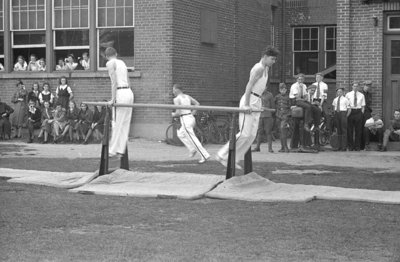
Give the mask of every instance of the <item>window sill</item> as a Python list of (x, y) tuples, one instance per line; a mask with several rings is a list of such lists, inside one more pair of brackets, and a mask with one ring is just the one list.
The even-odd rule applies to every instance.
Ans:
[[(47, 79), (56, 78), (60, 78), (61, 76), (65, 76), (71, 78), (109, 78), (108, 72), (106, 71), (89, 72), (83, 71), (55, 71), (51, 73), (41, 72), (12, 72), (10, 73), (0, 72), (0, 79), (24, 79), (49, 78)], [(129, 78), (141, 78), (141, 71), (134, 71), (132, 72), (128, 72)]]

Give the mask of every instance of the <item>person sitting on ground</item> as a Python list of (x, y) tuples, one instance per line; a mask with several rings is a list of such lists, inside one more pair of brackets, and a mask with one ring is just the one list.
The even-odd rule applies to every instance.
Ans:
[(384, 126), (383, 122), (380, 117), (380, 113), (378, 112), (373, 112), (371, 118), (367, 119), (364, 126), (365, 142), (365, 150), (369, 150), (369, 144), (371, 136), (377, 139), (378, 143), (378, 148), (379, 152), (382, 148), (384, 131), (383, 126)]
[(32, 84), (32, 89), (28, 94), (28, 101), (33, 101), (35, 102), (35, 106), (38, 107), (40, 105), (39, 98), (40, 91), (39, 90), (39, 84), (40, 83), (36, 82)]
[(62, 104), (58, 104), (57, 103), (56, 108), (53, 114), (54, 121), (53, 122), (53, 131), (54, 137), (53, 143), (56, 143), (60, 141), (61, 139), (60, 134), (63, 133), (65, 127), (67, 123), (66, 121), (65, 114), (66, 111), (65, 110), (61, 105)]
[(106, 114), (106, 107), (104, 106), (96, 106), (94, 107), (93, 116), (93, 120), (90, 128), (89, 129), (83, 144), (88, 144), (88, 142), (92, 134), (94, 134), (98, 140), (100, 136), (101, 138), (104, 128), (104, 122)]
[(35, 101), (31, 101), (33, 100), (29, 101), (28, 114), (27, 125), (29, 132), (29, 137), (27, 143), (32, 143), (34, 139), (34, 129), (39, 129), (41, 126), (41, 113), (40, 109), (36, 107), (36, 105)]
[(1, 102), (1, 97), (0, 99), (0, 139), (6, 139), (6, 135), (7, 135), (9, 140), (11, 137), (11, 124), (9, 120), (9, 117), (14, 111), (15, 110), (6, 104), (7, 103)]
[(29, 63), (28, 64), (27, 71), (39, 71), (39, 64), (37, 60), (37, 58), (35, 54), (31, 54)]
[(83, 141), (84, 140), (85, 140), (87, 134), (91, 126), (93, 119), (93, 112), (89, 109), (87, 104), (81, 103), (81, 108), (79, 112), (79, 120), (77, 125), (77, 129), (78, 139), (79, 141), (81, 137)]
[(84, 52), (82, 55), (82, 60), (80, 60), (80, 64), (81, 64), (84, 70), (89, 70), (90, 68), (90, 60), (88, 52)]
[(14, 71), (26, 71), (28, 66), (26, 62), (24, 57), (20, 55), (20, 56), (17, 57), (17, 61), (14, 66)]
[(40, 105), (44, 106), (44, 102), (49, 102), (50, 106), (51, 107), (52, 107), (54, 100), (54, 96), (51, 92), (50, 90), (50, 86), (48, 82), (45, 82), (43, 85), (43, 89), (40, 93), (38, 97), (39, 99)]
[(69, 107), (66, 112), (66, 118), (67, 124), (61, 136), (64, 137), (68, 132), (70, 141), (72, 143), (74, 142), (74, 138), (73, 136), (74, 132), (77, 132), (77, 126), (79, 119), (79, 110), (76, 105), (75, 101), (70, 101), (69, 103)]
[(38, 70), (39, 71), (46, 71), (46, 63), (44, 58), (40, 58), (38, 62), (39, 65)]
[(381, 151), (387, 151), (387, 145), (389, 141), (400, 141), (400, 109), (398, 109), (394, 111), (394, 118), (390, 121), (390, 125), (388, 129), (384, 131), (383, 143)]
[(43, 104), (43, 107), (41, 117), (41, 130), (38, 136), (38, 138), (42, 138), (40, 137), (44, 136), (42, 143), (47, 143), (49, 134), (51, 134), (52, 129), (52, 125), (54, 117), (53, 118), (54, 111), (50, 106), (50, 105), (49, 101), (45, 101)]
[(67, 58), (66, 57), (66, 61), (65, 66), (66, 70), (70, 70), (71, 71), (75, 70), (78, 65), (79, 64), (75, 62), (75, 58), (73, 54), (69, 54)]
[(64, 59), (63, 58), (59, 58), (58, 60), (58, 64), (56, 66), (56, 71), (62, 71), (67, 70)]
[[(263, 138), (264, 140), (264, 134), (267, 139), (268, 145), (268, 151), (273, 154), (272, 143), (272, 132), (274, 123), (274, 119), (273, 112), (271, 111), (264, 111), (260, 113), (260, 117), (259, 124), (257, 132), (257, 143), (256, 147), (251, 151), (256, 152), (260, 152), (260, 148)], [(264, 108), (269, 108), (274, 109), (275, 107), (274, 98), (272, 94), (272, 93), (267, 90), (265, 90), (261, 96), (262, 106)]]
[(289, 128), (288, 117), (289, 119), (290, 114), (290, 110), (291, 102), (287, 93), (287, 88), (285, 83), (280, 83), (279, 86), (279, 91), (280, 93), (276, 96), (275, 97), (275, 101), (276, 115), (277, 125), (280, 129), (280, 134), (281, 148), (278, 152), (284, 152), (288, 153), (289, 149), (287, 143), (287, 135)]

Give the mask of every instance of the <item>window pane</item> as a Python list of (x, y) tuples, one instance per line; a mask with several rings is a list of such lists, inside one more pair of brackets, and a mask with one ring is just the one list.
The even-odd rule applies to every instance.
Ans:
[[(54, 16), (56, 20), (62, 20), (61, 24), (56, 21), (55, 26), (58, 29), (63, 28), (67, 29), (76, 28), (88, 28), (88, 18), (89, 20), (88, 11), (88, 4), (87, 0), (62, 0), (62, 6), (55, 6), (54, 11)], [(60, 10), (62, 11), (62, 16), (58, 15)], [(59, 1), (61, 0), (56, 0)]]
[(0, 35), (0, 54), (3, 55), (4, 53), (4, 36), (2, 32)]
[(294, 40), (294, 50), (297, 51), (301, 51), (301, 40)]
[[(80, 26), (81, 27), (89, 27), (88, 20), (89, 19), (82, 19)], [(81, 9), (81, 16), (84, 17), (88, 17), (89, 13), (88, 15), (88, 11), (87, 9), (83, 9), (82, 11)]]
[(28, 12), (21, 12), (20, 17), (20, 29), (28, 29)]
[(60, 47), (64, 46), (68, 47), (69, 46), (88, 46), (89, 44), (89, 30), (57, 30), (55, 34), (56, 35), (55, 39), (55, 43), (56, 47)]
[(77, 9), (73, 10), (72, 11), (72, 15), (71, 20), (72, 22), (71, 27), (72, 27), (76, 28), (80, 26), (79, 24), (80, 20), (79, 14), (80, 16), (79, 10), (75, 10)]
[(303, 73), (307, 75), (312, 75), (318, 72), (318, 52), (300, 52), (294, 54), (294, 67), (295, 71), (294, 74)]
[[(79, 65), (79, 61), (81, 60), (82, 56), (83, 53), (85, 52), (89, 53), (89, 50), (87, 49), (67, 49), (67, 48), (63, 50), (55, 50), (54, 53), (54, 61), (56, 66), (58, 64), (60, 59), (63, 61), (71, 54), (73, 55), (75, 59), (74, 62), (78, 63), (78, 65), (75, 69), (76, 70), (84, 70), (84, 68), (83, 67)], [(52, 68), (55, 70), (56, 70), (56, 68)]]
[(126, 1), (122, 0), (116, 0), (116, 6), (122, 7), (126, 4), (123, 3)]
[(336, 64), (336, 52), (327, 52), (326, 59), (326, 67), (328, 67), (332, 66)]
[(134, 32), (133, 28), (129, 29), (119, 29), (103, 29), (99, 30), (99, 45), (100, 49), (98, 53), (99, 57), (99, 66), (104, 68), (107, 61), (105, 57), (104, 52), (107, 47), (114, 47), (117, 51), (120, 58), (126, 62), (127, 66), (133, 66), (134, 50), (134, 45), (133, 47), (134, 39)]
[(123, 8), (116, 8), (116, 26), (124, 26), (124, 13), (125, 13)]
[(331, 40), (327, 40), (326, 43), (326, 50), (335, 50), (333, 49), (334, 45), (333, 47), (333, 41)]
[(399, 56), (400, 58), (400, 40), (392, 40), (391, 43), (391, 56)]
[(294, 39), (301, 39), (301, 29), (294, 29)]
[(132, 7), (133, 9), (134, 4), (134, 2), (133, 4), (134, 0), (125, 0), (125, 6), (130, 7)]
[[(40, 28), (45, 28), (44, 19), (38, 19), (38, 23), (37, 27)], [(39, 11), (37, 14), (38, 17), (43, 17), (45, 16), (45, 12), (43, 11)]]
[(61, 27), (66, 28), (67, 28), (71, 27), (70, 12), (69, 10), (63, 10), (63, 20), (62, 24), (63, 26)]
[(310, 37), (310, 30), (308, 28), (304, 28), (306, 29), (303, 29), (303, 33), (302, 38), (305, 39), (309, 39)]
[(311, 31), (311, 38), (314, 39), (318, 39), (318, 28), (312, 28)]
[(318, 40), (311, 40), (311, 49), (309, 50), (318, 50)]
[(115, 10), (114, 8), (111, 8), (107, 9), (107, 26), (115, 26)]
[(400, 29), (400, 16), (392, 16), (390, 17), (389, 18), (389, 29)]
[(32, 28), (37, 28), (36, 23), (36, 12), (34, 12), (30, 11), (29, 14), (29, 25), (32, 26), (34, 27)]
[(400, 74), (400, 58), (392, 58), (391, 61), (391, 74)]
[(19, 13), (15, 12), (12, 13), (13, 18), (12, 21), (13, 25), (13, 29), (18, 29), (20, 28), (19, 17)]
[(21, 57), (22, 55), (28, 64), (30, 57), (31, 54), (35, 54), (38, 60), (41, 58), (46, 58), (46, 48), (44, 47), (40, 47), (42, 48), (15, 48), (11, 51), (13, 51), (13, 59), (14, 65), (17, 61), (17, 57), (21, 55)]
[(115, 0), (107, 0), (107, 6), (110, 7), (114, 7), (115, 5)]
[(45, 29), (45, 17), (46, 16), (42, 15), (45, 10), (44, 4), (41, 3), (44, 1), (32, 0), (22, 0), (18, 1), (12, 1), (11, 4), (13, 27), (12, 29), (16, 30), (25, 29)]
[(326, 38), (333, 38), (333, 28), (326, 28)]
[(302, 50), (306, 50), (304, 51), (310, 50), (310, 41), (308, 40), (302, 40)]
[(55, 24), (55, 28), (61, 28), (62, 26), (61, 21), (62, 23), (61, 18), (62, 11), (60, 10), (55, 10), (54, 12), (55, 18), (54, 20)]
[(106, 26), (106, 9), (99, 9), (98, 12), (98, 25), (99, 27), (103, 27)]
[(125, 13), (125, 26), (132, 26), (134, 25), (133, 20), (133, 13), (134, 15), (133, 7), (128, 7), (130, 8), (126, 8)]
[(106, 5), (106, 0), (98, 0), (98, 7), (105, 7)]
[(45, 32), (39, 32), (36, 31), (32, 32), (15, 32), (13, 33), (14, 39), (14, 45), (26, 45), (41, 44), (45, 44)]

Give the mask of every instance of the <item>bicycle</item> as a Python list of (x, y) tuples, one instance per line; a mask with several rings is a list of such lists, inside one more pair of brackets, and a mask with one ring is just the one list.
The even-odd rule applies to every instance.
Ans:
[(203, 132), (205, 141), (203, 142), (205, 143), (222, 144), (226, 143), (229, 139), (230, 125), (228, 121), (224, 119), (218, 118), (210, 112), (201, 112), (195, 116), (198, 128)]
[[(172, 119), (172, 123), (167, 127), (165, 135), (166, 135), (166, 140), (164, 141), (168, 144), (178, 146), (184, 146), (184, 145), (179, 138), (177, 134), (177, 132), (181, 127), (180, 118), (178, 117), (173, 117)], [(195, 134), (201, 143), (203, 144), (205, 140), (205, 135), (204, 137), (203, 131), (196, 126), (194, 129)]]

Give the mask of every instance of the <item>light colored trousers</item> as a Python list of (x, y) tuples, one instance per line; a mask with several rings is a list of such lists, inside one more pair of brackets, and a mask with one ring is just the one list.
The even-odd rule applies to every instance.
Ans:
[[(127, 146), (128, 139), (130, 128), (130, 123), (132, 115), (132, 107), (113, 107), (112, 131), (112, 135), (109, 147), (109, 154), (111, 155), (120, 154), (124, 154)], [(116, 103), (132, 104), (134, 100), (134, 95), (130, 88), (125, 89), (118, 89), (116, 92)]]
[[(236, 155), (235, 160), (237, 162), (244, 158), (245, 153), (249, 150), (257, 135), (258, 125), (259, 127), (260, 112), (252, 112), (251, 114), (239, 113), (239, 131), (236, 136)], [(251, 94), (249, 104), (252, 109), (260, 109), (262, 105), (261, 99)], [(226, 161), (228, 160), (229, 148), (229, 141), (217, 153), (218, 157)], [(240, 102), (240, 107), (244, 107), (244, 95), (243, 95)]]
[(181, 127), (177, 132), (177, 134), (179, 138), (187, 148), (190, 152), (192, 152), (196, 151), (201, 155), (202, 159), (206, 159), (210, 157), (209, 153), (206, 150), (196, 136), (193, 129), (194, 128), (196, 123), (195, 119), (193, 115), (189, 114), (190, 115), (184, 115), (180, 116)]

